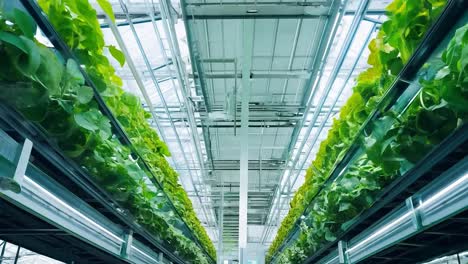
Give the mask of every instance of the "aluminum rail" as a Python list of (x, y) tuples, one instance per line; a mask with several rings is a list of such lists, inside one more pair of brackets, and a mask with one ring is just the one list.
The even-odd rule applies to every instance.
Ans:
[[(147, 5), (149, 13), (151, 20), (150, 20), (152, 24), (154, 33), (156, 34), (156, 38), (158, 39), (159, 46), (162, 51), (162, 54), (165, 61), (168, 62), (170, 61), (166, 53), (164, 46), (162, 42), (161, 35), (158, 28), (157, 27), (154, 15), (149, 6), (149, 4), (146, 0), (145, 2)], [(181, 75), (178, 70), (177, 72), (179, 73), (177, 77), (175, 77), (179, 80), (179, 84), (181, 88), (182, 90), (183, 88), (181, 80), (180, 82)], [(177, 86), (174, 81), (174, 78), (171, 78), (171, 83), (175, 90)], [(179, 95), (177, 91), (175, 91), (178, 103), (181, 105), (181, 103)], [(177, 170), (181, 170), (177, 163), (174, 161), (174, 166), (176, 166)], [(180, 142), (180, 138), (177, 132), (178, 131), (175, 131), (176, 139), (177, 137)], [(205, 210), (203, 210), (204, 213), (207, 220), (209, 219), (207, 214)], [(193, 186), (195, 186), (195, 183), (193, 181), (193, 177), (190, 177)], [(204, 203), (201, 200), (199, 196), (200, 204), (203, 206)], [(193, 135), (195, 133), (192, 131), (188, 131), (188, 133)], [(170, 112), (166, 112), (164, 111), (168, 116), (171, 116)], [(173, 65), (174, 63), (177, 65), (178, 61), (177, 60), (174, 62), (172, 59)], [(165, 17), (166, 16), (162, 16), (162, 20), (164, 23)], [(169, 122), (172, 123), (172, 119), (169, 119)], [(190, 125), (184, 127), (190, 128)], [(166, 140), (165, 140), (165, 142), (170, 142)], [(184, 151), (182, 155), (185, 155)], [(169, 109), (165, 107), (164, 109)], [(195, 191), (198, 193), (198, 190)], [(185, 124), (185, 119), (184, 122)]]
[[(203, 98), (204, 103), (207, 110), (207, 112), (211, 112), (211, 105), (208, 101), (208, 94), (206, 90), (206, 85), (204, 77), (204, 72), (202, 66), (200, 62), (198, 46), (194, 43), (192, 47), (193, 40), (192, 37), (192, 33), (189, 27), (188, 22), (190, 18), (187, 13), (186, 7), (187, 7), (185, 0), (180, 0), (182, 12), (187, 39), (189, 52), (192, 59), (191, 61), (193, 72), (197, 72), (199, 75), (198, 79), (199, 81), (200, 88)], [(197, 79), (194, 78), (195, 86), (197, 81)]]
[[(92, 207), (51, 178), (27, 160), (18, 163), (24, 162), (27, 167), (21, 186), (21, 192), (15, 192), (10, 190), (0, 189), (0, 197), (23, 209), (45, 221), (74, 236), (122, 260), (133, 263), (157, 263), (156, 253), (137, 241), (132, 247), (135, 250), (121, 251), (127, 247), (125, 246), (133, 244), (126, 239), (124, 227), (116, 224), (98, 212)], [(0, 130), (0, 142), (4, 141), (13, 143), (0, 146), (0, 159), (5, 158), (10, 161), (13, 157), (5, 157), (5, 154), (15, 155), (15, 151), (11, 151), (11, 149), (21, 145)], [(4, 170), (3, 166), (0, 170)]]
[[(315, 94), (316, 90), (315, 86), (318, 83), (315, 79), (318, 72), (323, 68), (327, 57), (337, 29), (339, 20), (340, 22), (347, 4), (347, 0), (342, 5), (339, 0), (334, 0), (332, 6), (330, 7), (333, 11), (333, 14), (328, 17), (326, 28), (322, 33), (322, 35), (316, 55), (323, 54), (319, 61), (317, 55), (315, 60), (310, 62), (313, 64), (310, 68), (315, 69), (305, 87), (311, 87)], [(261, 241), (263, 244), (268, 237), (272, 224), (273, 213), (279, 205), (279, 202), (281, 194), (280, 186), (284, 176), (285, 169), (281, 175), (277, 188), (275, 188), (270, 205), (267, 222), (269, 223), (262, 233), (262, 237)], [(307, 114), (312, 106), (313, 102), (313, 96), (307, 96), (307, 106), (304, 112), (304, 117), (297, 127), (302, 128), (307, 118)], [(293, 156), (292, 146), (297, 140), (299, 133), (297, 132), (291, 140), (289, 157), (287, 158), (286, 165), (290, 162)], [(276, 199), (278, 202), (274, 203)], [(313, 83), (315, 87), (312, 87)]]
[[(333, 37), (329, 40), (330, 36), (334, 36), (336, 31), (338, 27), (335, 21), (341, 21), (344, 12), (338, 15), (340, 1), (334, 1), (335, 6), (331, 8), (336, 11), (328, 19), (327, 29), (322, 32), (322, 34), (319, 46), (314, 56), (314, 60), (310, 60), (313, 65), (308, 68), (316, 69), (324, 67), (324, 61), (327, 57), (331, 46), (327, 44), (332, 42)], [(280, 187), (279, 186), (275, 188), (273, 198), (271, 199), (269, 212), (267, 222), (269, 223), (267, 228), (263, 231), (261, 240), (263, 244), (268, 237), (273, 223), (272, 224), (273, 213), (277, 208), (279, 213), (279, 202), (281, 194)], [(287, 164), (292, 159), (293, 155), (292, 149), (293, 143), (297, 141), (299, 133), (298, 129), (303, 127), (307, 118), (307, 114), (312, 106), (313, 102), (311, 95), (307, 104), (303, 119), (297, 127), (290, 142), (288, 149), (290, 151), (289, 156), (287, 159)], [(306, 87), (311, 87), (317, 74), (320, 70), (314, 70), (305, 86)], [(280, 177), (279, 184), (280, 186), (286, 170), (284, 170)], [(319, 54), (323, 54), (320, 60), (317, 60)], [(344, 10), (347, 2), (345, 2), (342, 9)], [(316, 91), (316, 88), (312, 86), (312, 90)], [(278, 201), (275, 206), (275, 200), (279, 200)]]
[[(165, 136), (164, 130), (160, 124), (160, 120), (156, 114), (155, 110), (144, 85), (142, 81), (138, 71), (136, 68), (124, 42), (117, 28), (113, 22), (106, 16), (108, 24), (114, 35), (126, 59), (128, 65), (131, 70), (134, 77), (140, 90), (141, 91), (145, 101), (149, 108), (154, 122), (157, 128), (159, 133), (164, 141), (164, 142), (168, 142)], [(166, 54), (163, 53), (166, 61), (169, 61)], [(176, 87), (172, 77), (170, 78), (173, 84), (173, 87)], [(160, 39), (159, 31), (158, 33), (157, 38)], [(179, 137), (176, 131), (176, 138), (180, 138)], [(208, 220), (208, 217), (205, 211), (205, 216)], [(180, 100), (178, 96), (177, 91), (176, 93), (178, 100)], [(194, 185), (193, 181), (193, 177), (191, 177), (193, 186)], [(200, 203), (203, 205), (204, 204), (200, 199)], [(171, 113), (167, 113), (169, 117)], [(174, 165), (178, 166), (177, 165), (174, 161)], [(151, 20), (153, 23), (154, 25), (154, 20)], [(130, 24), (131, 22), (127, 23)]]
[[(361, 55), (365, 50), (375, 28), (375, 24), (368, 35), (364, 45), (362, 46), (358, 56), (346, 77), (346, 80), (338, 91), (330, 109), (326, 114), (321, 123), (318, 127), (318, 131), (314, 134), (308, 149), (305, 154), (303, 162), (299, 169), (296, 169), (296, 165), (302, 155), (302, 149), (305, 145), (305, 143), (301, 145), (301, 148), (296, 152), (298, 153), (292, 165), (288, 176), (290, 181), (294, 171), (296, 171), (296, 173), (293, 180), (289, 182), (287, 193), (291, 193), (292, 189), (303, 169), (323, 129), (328, 121), (328, 119), (332, 113), (332, 109), (335, 107), (337, 102), (359, 61)], [(351, 29), (346, 38), (345, 43), (340, 51), (340, 54), (332, 71), (332, 76), (330, 77), (325, 89), (326, 93), (322, 97), (317, 107), (315, 108), (321, 109), (333, 87), (335, 80), (342, 68), (343, 63), (353, 42), (360, 24), (363, 19), (362, 18), (363, 10), (356, 13), (361, 15), (357, 24), (351, 24)], [(319, 112), (315, 111), (310, 124), (315, 124), (319, 116)], [(312, 129), (315, 126), (310, 125), (306, 133), (309, 137)], [(283, 208), (287, 199), (283, 199), (282, 203), (278, 208)], [(284, 193), (284, 189), (286, 186), (285, 184), (283, 187), (282, 193)], [(279, 220), (279, 209), (277, 217)], [(361, 2), (361, 7), (362, 5), (364, 2)], [(304, 142), (308, 137), (303, 140)]]
[[(128, 65), (136, 81), (139, 88), (142, 93), (146, 103), (152, 115), (152, 117), (157, 128), (159, 133), (164, 141), (164, 142), (168, 142), (165, 136), (164, 129), (161, 127), (160, 120), (156, 114), (152, 103), (147, 91), (136, 68), (124, 42), (117, 28), (111, 20), (107, 16), (107, 22), (113, 33), (122, 51), (127, 59)], [(155, 26), (154, 13), (151, 17), (152, 12), (150, 13), (151, 20), (147, 22), (152, 22), (153, 26), (157, 35), (157, 39), (160, 41), (161, 49), (164, 50), (164, 47), (162, 46), (161, 39), (159, 32)], [(164, 57), (166, 62), (170, 62), (169, 61), (165, 52), (163, 52)], [(174, 87), (176, 87), (173, 78), (170, 78), (171, 81)], [(176, 91), (177, 98), (180, 104), (179, 94)], [(129, 24), (134, 22), (127, 22), (128, 26)], [(177, 133), (176, 131), (176, 137), (179, 137)], [(167, 113), (169, 117), (171, 113)], [(192, 180), (192, 184), (195, 185), (193, 182)]]
[[(299, 34), (301, 30), (303, 22), (303, 18), (300, 18), (297, 23), (295, 33), (294, 39), (290, 56), (287, 69), (289, 71), (293, 70), (292, 69), (294, 60), (294, 56), (296, 52), (298, 43)], [(281, 98), (281, 102), (284, 102), (285, 98), (286, 95), (285, 95), (289, 80), (289, 79), (290, 78), (286, 79), (284, 83), (282, 92), (283, 94)]]
[[(189, 84), (188, 76), (185, 71), (184, 64), (180, 55), (180, 49), (176, 38), (173, 17), (167, 14), (169, 9), (168, 5), (165, 0), (160, 0), (161, 4), (163, 7), (161, 14), (163, 18), (163, 22), (167, 21), (167, 24), (163, 23), (163, 25), (166, 35), (170, 35), (169, 47), (173, 56), (175, 57), (175, 63), (178, 69), (177, 73), (178, 75), (178, 80), (182, 94), (183, 103), (189, 124), (190, 129), (189, 134), (192, 135), (192, 143), (195, 147), (197, 157), (201, 173), (200, 177), (203, 181), (203, 175), (205, 168), (200, 144), (201, 141), (199, 137), (195, 120), (194, 111), (193, 107), (189, 100), (189, 93), (187, 88)], [(204, 212), (207, 223), (209, 220), (207, 212), (206, 214), (205, 204), (199, 197), (201, 207)], [(213, 211), (212, 219), (214, 228), (218, 228), (218, 227)], [(160, 38), (159, 40), (162, 48), (164, 46)], [(154, 21), (152, 26), (157, 30)], [(205, 200), (207, 200), (205, 192), (204, 194)], [(195, 186), (194, 182), (191, 183)], [(214, 234), (216, 238), (216, 233), (214, 233)], [(154, 3), (152, 3), (153, 7)]]
[(132, 58), (129, 53), (127, 48), (119, 32), (117, 27), (106, 14), (106, 20), (121, 50), (124, 55), (127, 64), (130, 69), (139, 89), (143, 96), (145, 103), (147, 104), (153, 120), (157, 128), (159, 134), (165, 143), (167, 140), (164, 131), (160, 126), (159, 118), (156, 114), (155, 108), (152, 103), (149, 96), (144, 84)]

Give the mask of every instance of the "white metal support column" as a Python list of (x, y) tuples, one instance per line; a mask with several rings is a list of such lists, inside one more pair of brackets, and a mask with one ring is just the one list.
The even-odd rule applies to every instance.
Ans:
[(218, 264), (223, 264), (224, 259), (223, 248), (223, 238), (224, 218), (224, 176), (219, 174), (221, 186), (221, 203), (219, 207), (218, 222), (219, 233), (218, 238), (218, 255), (217, 253), (218, 259)]
[(247, 219), (248, 207), (247, 203), (248, 197), (248, 128), (249, 108), (248, 110), (251, 81), (250, 76), (253, 44), (254, 32), (254, 20), (250, 19), (243, 20), (243, 46), (242, 85), (241, 118), (240, 141), (240, 171), (239, 216), (239, 258), (242, 264), (243, 262), (243, 250), (245, 249), (247, 242)]

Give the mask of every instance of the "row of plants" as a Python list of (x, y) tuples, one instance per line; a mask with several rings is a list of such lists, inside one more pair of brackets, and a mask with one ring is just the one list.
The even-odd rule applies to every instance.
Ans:
[[(73, 0), (59, 1), (39, 0), (40, 5), (61, 37), (78, 57), (80, 63), (84, 64), (85, 68), (113, 113), (124, 128), (138, 152), (150, 166), (152, 171), (176, 207), (181, 216), (193, 231), (199, 241), (212, 258), (216, 260), (216, 250), (211, 240), (196, 215), (191, 202), (182, 186), (178, 182), (178, 175), (168, 163), (165, 156), (170, 156), (167, 146), (159, 138), (154, 129), (150, 127), (147, 121), (149, 114), (143, 109), (139, 100), (134, 96), (122, 90), (122, 80), (115, 74), (115, 70), (108, 60), (104, 55), (104, 50), (108, 49), (111, 55), (123, 66), (125, 59), (119, 50), (112, 46), (106, 46), (101, 29), (98, 22), (96, 12), (87, 0)], [(106, 0), (102, 0), (97, 2), (115, 23), (115, 19), (111, 5)]]
[[(116, 75), (107, 58), (102, 55), (102, 49), (107, 48), (123, 63), (121, 54), (113, 47), (105, 47), (101, 34), (92, 34), (86, 24), (93, 20), (99, 29), (95, 13), (87, 1), (69, 1), (68, 6), (64, 7), (64, 1), (48, 1), (42, 4), (57, 11), (51, 15), (59, 15), (58, 10), (68, 15), (59, 19), (73, 18), (62, 24), (62, 31), (68, 30), (70, 36), (67, 40), (67, 44), (73, 44), (75, 51), (107, 103), (111, 105), (119, 121), (125, 128), (138, 152), (143, 156), (150, 165), (151, 173), (142, 169), (139, 162), (131, 157), (131, 150), (126, 146), (122, 145), (114, 134), (109, 120), (101, 113), (95, 100), (93, 90), (86, 85), (77, 65), (73, 60), (64, 61), (55, 53), (34, 39), (37, 26), (29, 15), (17, 9), (1, 9), (0, 20), (0, 55), (2, 59), (0, 74), (1, 99), (14, 107), (28, 119), (36, 123), (46, 131), (51, 140), (67, 155), (88, 171), (102, 187), (106, 190), (144, 226), (162, 240), (173, 246), (181, 256), (196, 263), (208, 263), (203, 251), (191, 240), (181, 221), (172, 209), (169, 202), (163, 193), (148, 182), (148, 176), (154, 175), (162, 184), (164, 190), (173, 201), (176, 207), (211, 255), (215, 257), (214, 247), (194, 213), (192, 206), (185, 192), (177, 182), (178, 175), (171, 169), (164, 157), (169, 155), (168, 149), (153, 130), (147, 125), (148, 114), (142, 110), (141, 105), (137, 97), (124, 92), (121, 88), (122, 82)], [(81, 30), (82, 35), (77, 34), (72, 30)], [(94, 46), (94, 49), (87, 50), (87, 46)], [(80, 17), (71, 11), (80, 12)]]
[[(268, 251), (266, 258), (267, 263), (271, 261), (271, 257), (277, 252), (287, 236), (292, 230), (296, 222), (315, 196), (323, 183), (327, 180), (336, 165), (341, 159), (352, 144), (365, 120), (376, 107), (379, 101), (413, 53), (421, 41), (425, 33), (433, 23), (445, 6), (446, 0), (418, 0), (412, 1), (394, 0), (386, 9), (387, 21), (383, 23), (376, 38), (372, 40), (368, 46), (370, 53), (368, 60), (369, 68), (358, 76), (351, 96), (341, 110), (339, 119), (334, 119), (326, 139), (321, 143), (315, 159), (307, 171), (304, 184), (299, 188), (291, 202), (289, 212), (281, 224), (278, 233)], [(362, 171), (377, 173), (381, 169), (377, 166), (363, 162), (370, 168), (364, 167)], [(313, 231), (317, 234), (325, 232), (328, 238), (332, 237), (331, 232), (317, 226)], [(350, 169), (350, 173), (360, 173), (359, 166), (356, 170)], [(306, 231), (300, 236), (304, 238)], [(333, 221), (333, 219), (327, 217), (328, 220)]]
[(278, 263), (300, 263), (326, 243), (336, 241), (336, 235), (346, 230), (359, 214), (370, 207), (376, 199), (378, 193), (394, 179), (401, 176), (411, 168), (436, 146), (446, 138), (454, 131), (468, 122), (468, 24), (458, 29), (440, 58), (426, 64), (419, 73), (418, 79), (421, 91), (403, 114), (394, 111), (390, 111), (373, 123), (374, 127), (370, 135), (361, 139), (365, 152), (349, 169), (342, 178), (328, 186), (322, 191), (314, 202), (312, 211), (306, 216), (306, 220), (301, 223), (301, 233), (297, 241), (279, 256)]

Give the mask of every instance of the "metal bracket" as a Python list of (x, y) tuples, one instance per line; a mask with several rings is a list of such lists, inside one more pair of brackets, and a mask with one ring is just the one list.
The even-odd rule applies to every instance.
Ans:
[(22, 145), (21, 151), (17, 157), (16, 162), (17, 165), (16, 168), (13, 179), (16, 182), (21, 186), (23, 181), (24, 176), (29, 162), (29, 160), (31, 153), (33, 144), (30, 140), (26, 138)]
[(33, 143), (29, 139), (25, 139), (25, 141), (20, 145), (6, 134), (2, 132), (0, 135), (0, 155), (1, 153), (0, 160), (0, 189), (10, 190), (17, 193), (21, 192), (21, 187), (23, 180), (29, 161), (30, 156), (32, 149)]
[(129, 231), (125, 233), (123, 237), (123, 241), (121, 246), (120, 255), (125, 258), (126, 258), (130, 255), (133, 241), (133, 232), (134, 231), (130, 230)]
[(422, 227), (422, 223), (420, 213), (418, 208), (415, 208), (414, 204), (413, 197), (408, 197), (405, 201), (407, 207), (410, 212), (411, 212), (412, 216), (412, 220), (413, 224), (416, 229), (416, 230), (420, 230)]
[(347, 253), (347, 242), (345, 241), (340, 240), (338, 243), (338, 249), (339, 263), (342, 264), (348, 264), (350, 263), (348, 259), (349, 259)]

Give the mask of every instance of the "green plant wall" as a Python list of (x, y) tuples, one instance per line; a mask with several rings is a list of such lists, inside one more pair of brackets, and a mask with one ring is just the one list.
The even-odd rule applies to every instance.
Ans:
[[(97, 20), (96, 12), (86, 0), (74, 0), (58, 1), (40, 0), (39, 3), (59, 34), (78, 57), (79, 61), (85, 65), (87, 73), (92, 77), (93, 81), (99, 88), (104, 99), (128, 134), (134, 146), (151, 167), (152, 172), (156, 175), (164, 190), (173, 202), (184, 219), (213, 259), (216, 259), (216, 251), (209, 237), (196, 216), (192, 204), (185, 191), (178, 182), (178, 175), (169, 165), (165, 157), (170, 155), (167, 146), (159, 138), (154, 129), (150, 127), (147, 121), (148, 113), (144, 111), (139, 100), (134, 96), (122, 90), (122, 81), (115, 73), (114, 69), (107, 58), (103, 55), (105, 49), (109, 49), (110, 53), (123, 65), (124, 60), (123, 55), (114, 47), (105, 45), (103, 35)], [(113, 19), (113, 10), (106, 0), (98, 1), (108, 15)]]
[[(358, 76), (351, 96), (341, 110), (339, 119), (334, 119), (327, 137), (320, 145), (317, 156), (307, 171), (304, 184), (300, 187), (291, 202), (291, 209), (283, 221), (266, 257), (267, 264), (271, 259), (272, 255), (276, 253), (286, 237), (293, 228), (296, 221), (317, 193), (321, 185), (327, 180), (335, 165), (347, 151), (364, 121), (375, 108), (378, 102), (415, 50), (426, 32), (446, 5), (446, 0), (421, 0), (409, 1), (395, 0), (386, 9), (387, 20), (382, 26), (376, 37), (369, 45), (370, 54), (368, 60), (369, 68)], [(297, 263), (319, 247), (324, 240), (332, 240), (340, 227), (326, 228), (328, 222), (343, 222), (343, 218), (348, 219), (350, 215), (355, 215), (371, 203), (376, 192), (396, 175), (395, 170), (401, 166), (409, 166), (428, 151), (436, 142), (427, 143), (420, 131), (407, 134), (403, 127), (394, 127), (391, 131), (396, 134), (386, 140), (384, 146), (382, 141), (374, 142), (372, 138), (365, 140), (368, 158), (358, 161), (356, 166), (351, 168), (342, 185), (333, 186), (318, 197), (310, 216), (305, 219), (316, 219), (303, 222), (303, 231), (297, 243), (281, 256), (290, 262), (284, 263)], [(453, 122), (465, 118), (461, 116), (452, 116), (450, 123), (440, 135), (444, 136), (455, 128)], [(360, 175), (364, 173), (370, 176), (366, 180), (354, 178), (348, 175)], [(395, 122), (395, 118), (389, 116), (379, 122)], [(392, 140), (403, 140), (394, 147)], [(334, 209), (339, 203), (338, 212), (329, 211)], [(418, 107), (413, 106), (407, 113), (411, 112)], [(414, 120), (409, 114), (405, 120)], [(363, 203), (355, 208), (354, 203)], [(405, 155), (403, 159), (397, 155)], [(421, 115), (418, 120), (422, 122)], [(349, 182), (347, 176), (351, 177)]]
[[(195, 263), (207, 263), (206, 257), (198, 246), (177, 228), (183, 225), (172, 210), (161, 192), (145, 184), (145, 177), (152, 174), (141, 169), (137, 160), (129, 159), (131, 151), (120, 143), (113, 134), (109, 120), (102, 114), (93, 98), (93, 90), (84, 84), (84, 80), (75, 62), (70, 60), (62, 62), (55, 53), (35, 40), (36, 25), (30, 16), (16, 9), (8, 13), (2, 10), (0, 20), (0, 55), (2, 59), (0, 75), (1, 89), (0, 98), (13, 106), (27, 118), (41, 126), (64, 153), (86, 169), (119, 203), (136, 217), (137, 221), (163, 240), (176, 248), (178, 254)], [(168, 164), (165, 158), (169, 153), (166, 146), (149, 126), (147, 122), (148, 114), (143, 110), (137, 97), (125, 92), (120, 88), (122, 84), (108, 60), (103, 54), (103, 48), (112, 49), (111, 53), (123, 63), (121, 54), (115, 47), (105, 46), (95, 13), (87, 1), (43, 1), (41, 3), (63, 38), (76, 54), (118, 120), (125, 129), (136, 149), (143, 157), (186, 222), (212, 257), (216, 260), (216, 253), (212, 243), (196, 216), (191, 203), (182, 187), (177, 183), (178, 175)]]
[[(378, 193), (390, 182), (405, 173), (430, 151), (454, 131), (467, 123), (468, 119), (468, 52), (468, 24), (458, 29), (440, 58), (428, 62), (419, 73), (418, 80), (421, 90), (417, 97), (403, 114), (392, 112), (387, 113), (375, 122), (374, 130), (370, 135), (362, 139), (365, 147), (365, 152), (351, 167), (342, 178), (325, 188), (317, 197), (313, 205), (313, 210), (306, 216), (306, 220), (301, 225), (301, 233), (298, 240), (278, 257), (278, 263), (302, 263), (305, 258), (320, 248), (325, 243), (334, 241), (339, 233), (347, 228), (361, 212), (370, 207), (376, 199)], [(390, 130), (379, 129), (387, 126), (391, 123)]]

